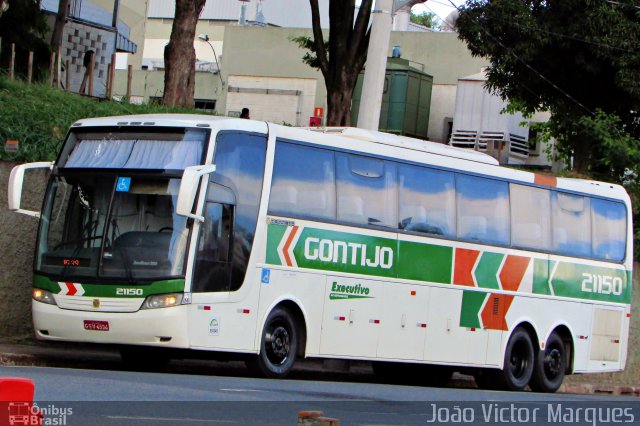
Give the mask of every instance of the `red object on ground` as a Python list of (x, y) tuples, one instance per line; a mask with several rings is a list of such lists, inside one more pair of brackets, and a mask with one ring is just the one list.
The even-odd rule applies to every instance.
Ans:
[(33, 402), (35, 387), (33, 380), (22, 378), (16, 378), (0, 377), (0, 401), (7, 402), (12, 402), (16, 401), (25, 402)]
[(0, 426), (20, 424), (39, 425), (43, 425), (43, 415), (42, 411), (35, 411), (33, 403), (35, 390), (35, 383), (30, 379), (22, 378), (0, 377)]

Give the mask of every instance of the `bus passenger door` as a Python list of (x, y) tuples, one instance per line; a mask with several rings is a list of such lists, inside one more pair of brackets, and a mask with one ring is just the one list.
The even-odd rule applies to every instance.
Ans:
[(218, 303), (229, 293), (231, 274), (231, 264), (232, 230), (234, 205), (215, 202), (206, 202), (204, 214), (205, 221), (201, 224), (195, 254), (192, 287), (192, 295), (193, 299), (189, 330), (191, 347), (224, 347), (230, 343), (228, 336), (236, 334), (233, 329), (233, 322), (228, 320), (232, 313), (225, 311), (229, 303)]

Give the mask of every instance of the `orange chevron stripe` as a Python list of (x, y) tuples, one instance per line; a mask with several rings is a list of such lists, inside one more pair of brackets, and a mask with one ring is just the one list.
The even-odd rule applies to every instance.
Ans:
[(508, 328), (506, 320), (506, 315), (514, 298), (514, 296), (502, 294), (495, 294), (491, 293), (489, 298), (484, 308), (481, 313), (481, 316), (483, 327), (487, 329), (508, 331)]
[(557, 178), (553, 176), (545, 175), (536, 173), (534, 176), (534, 183), (540, 185), (552, 187), (556, 187), (557, 185)]
[(474, 287), (475, 286), (472, 274), (473, 268), (480, 254), (480, 251), (458, 248), (457, 248), (455, 252), (454, 284), (458, 285)]
[(283, 257), (285, 258), (286, 266), (293, 266), (293, 264), (289, 255), (289, 249), (292, 242), (298, 230), (298, 226), (294, 226), (291, 231), (286, 242), (283, 247)]
[(519, 287), (530, 262), (530, 258), (521, 256), (509, 255), (505, 261), (499, 276), (503, 289), (509, 291), (517, 291)]

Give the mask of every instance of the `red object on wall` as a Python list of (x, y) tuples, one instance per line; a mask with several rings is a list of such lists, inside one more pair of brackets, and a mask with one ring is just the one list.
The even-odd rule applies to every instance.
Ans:
[(319, 107), (315, 107), (314, 110), (314, 117), (317, 117), (322, 118), (323, 116), (323, 108)]
[(309, 122), (309, 127), (317, 127), (321, 125), (321, 118), (319, 117), (310, 117)]

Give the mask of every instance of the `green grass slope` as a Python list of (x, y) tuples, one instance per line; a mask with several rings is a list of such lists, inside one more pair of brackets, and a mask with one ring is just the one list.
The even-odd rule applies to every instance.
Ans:
[[(0, 78), (0, 149), (0, 159), (22, 161), (54, 160), (69, 126), (77, 120), (83, 118), (135, 114), (160, 113), (194, 113), (197, 111), (183, 108), (170, 108), (156, 104), (135, 105), (124, 102), (101, 101), (56, 89), (50, 88), (42, 84), (27, 84)], [(4, 153), (4, 144), (7, 139), (19, 140), (19, 151), (15, 154)], [(202, 114), (201, 110), (196, 112)]]

